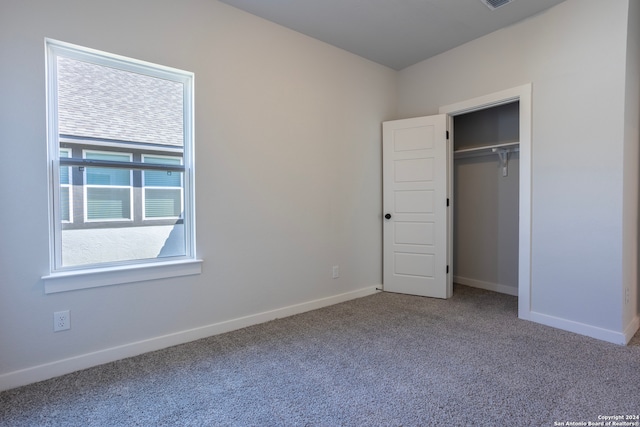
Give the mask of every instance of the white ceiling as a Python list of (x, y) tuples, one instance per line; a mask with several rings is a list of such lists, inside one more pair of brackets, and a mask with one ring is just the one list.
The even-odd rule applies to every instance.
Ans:
[(565, 0), (515, 0), (492, 11), (479, 0), (219, 0), (225, 3), (389, 67), (399, 70), (477, 38), (527, 18)]

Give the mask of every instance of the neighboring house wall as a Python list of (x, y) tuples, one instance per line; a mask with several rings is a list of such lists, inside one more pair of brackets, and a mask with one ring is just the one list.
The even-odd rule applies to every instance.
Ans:
[(112, 228), (95, 228), (68, 230), (62, 231), (62, 243), (63, 265), (71, 266), (118, 261), (127, 261), (133, 259), (150, 259), (159, 257), (180, 256), (184, 254), (184, 226), (180, 224), (173, 225), (134, 227)]
[[(0, 2), (0, 9), (0, 139), (7, 162), (1, 169), (1, 200), (13, 200), (0, 225), (0, 389), (27, 379), (35, 380), (148, 349), (145, 345), (161, 346), (223, 330), (227, 321), (236, 326), (252, 322), (243, 318), (275, 310), (312, 302), (334, 301), (346, 293), (371, 292), (381, 283), (380, 181), (381, 123), (395, 114), (396, 72), (213, 0), (150, 0), (97, 2), (25, 0)], [(195, 126), (197, 253), (204, 261), (202, 275), (44, 295), (41, 278), (49, 270), (46, 156), (45, 37), (195, 72)], [(71, 330), (53, 334), (52, 312), (67, 309), (71, 311)], [(332, 265), (340, 265), (340, 278), (332, 279)]]
[[(620, 335), (637, 321), (636, 310), (628, 310), (623, 323), (623, 287), (637, 288), (634, 255), (623, 264), (623, 248), (637, 248), (637, 177), (637, 136), (629, 136), (627, 142), (632, 158), (624, 163), (625, 80), (627, 35), (628, 1), (622, 0), (608, 3), (604, 9), (601, 2), (587, 0), (569, 0), (519, 24), (501, 30), (403, 70), (399, 74), (398, 118), (436, 114), (439, 107), (531, 82), (533, 103), (532, 158), (532, 202), (531, 312), (537, 320), (594, 335), (604, 330), (606, 334)], [(633, 95), (632, 115), (637, 119), (637, 95)], [(635, 196), (625, 205), (625, 192)], [(623, 235), (630, 239), (623, 245)]]

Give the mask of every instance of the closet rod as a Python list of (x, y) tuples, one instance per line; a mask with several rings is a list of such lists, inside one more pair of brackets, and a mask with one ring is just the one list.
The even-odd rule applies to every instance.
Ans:
[(454, 150), (454, 158), (464, 158), (484, 156), (495, 154), (497, 154), (500, 161), (500, 165), (502, 169), (502, 176), (504, 177), (508, 176), (508, 161), (511, 153), (519, 151), (519, 142), (512, 142), (510, 143), (504, 143), (458, 150)]
[(458, 154), (467, 153), (487, 151), (487, 154), (492, 153), (491, 149), (498, 148), (506, 148), (514, 146), (519, 146), (519, 142), (511, 142), (507, 143), (503, 143), (490, 145), (479, 146), (463, 149), (454, 150), (454, 154)]

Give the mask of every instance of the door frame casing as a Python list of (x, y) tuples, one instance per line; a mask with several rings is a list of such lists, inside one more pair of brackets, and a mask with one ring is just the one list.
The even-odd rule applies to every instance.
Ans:
[[(450, 139), (447, 145), (448, 153), (447, 191), (452, 202), (453, 200), (453, 138), (455, 138), (452, 120), (454, 116), (481, 110), (513, 102), (519, 101), (519, 214), (518, 297), (518, 317), (527, 320), (531, 320), (531, 254), (532, 232), (532, 196), (531, 192), (532, 176), (532, 84), (528, 83), (523, 85), (471, 99), (440, 107), (439, 113), (448, 115), (448, 127), (451, 133)], [(455, 206), (448, 210), (448, 242), (447, 255), (451, 266), (453, 259), (453, 210)], [(453, 274), (449, 274), (447, 279), (452, 282)]]

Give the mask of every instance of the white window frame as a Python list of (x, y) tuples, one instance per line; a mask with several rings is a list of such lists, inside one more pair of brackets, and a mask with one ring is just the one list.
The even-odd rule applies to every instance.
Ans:
[[(133, 222), (134, 218), (134, 213), (133, 180), (133, 170), (129, 171), (129, 186), (115, 185), (106, 185), (88, 184), (87, 179), (87, 168), (84, 168), (83, 175), (83, 189), (84, 211), (84, 223), (99, 222)], [(90, 219), (88, 209), (88, 192), (89, 188), (127, 189), (129, 190), (129, 211), (128, 218), (110, 218)], [(87, 158), (87, 154), (95, 153), (98, 154), (112, 154), (128, 156), (129, 162), (133, 161), (133, 156), (131, 153), (93, 150), (83, 150), (83, 158)]]
[[(149, 221), (167, 219), (177, 219), (181, 216), (158, 217), (154, 217), (148, 218), (146, 215), (146, 192), (147, 188), (154, 189), (158, 189), (162, 190), (164, 189), (173, 190), (180, 189), (181, 210), (179, 211), (184, 212), (184, 199), (183, 195), (184, 187), (184, 174), (181, 174), (181, 185), (179, 188), (175, 187), (160, 187), (162, 186), (154, 187), (147, 187), (145, 180), (145, 170), (142, 173), (142, 196), (141, 194), (142, 202), (142, 217), (144, 221)], [(141, 154), (141, 160), (143, 164), (146, 157), (162, 158), (173, 159), (180, 159), (180, 164), (184, 164), (184, 160), (180, 157), (176, 156), (162, 155), (149, 155)]]
[[(189, 72), (100, 51), (46, 38), (45, 43), (47, 87), (47, 139), (48, 147), (49, 219), (50, 273), (43, 278), (45, 294), (157, 279), (200, 274), (202, 261), (196, 258), (195, 225), (194, 148), (194, 119), (193, 110), (194, 74)], [(60, 207), (60, 139), (58, 122), (57, 75), (57, 56), (61, 56), (178, 82), (183, 83), (183, 123), (184, 131), (183, 162), (184, 168), (183, 179), (184, 205), (185, 255), (176, 257), (149, 259), (122, 262), (70, 267), (62, 267), (62, 225)]]

